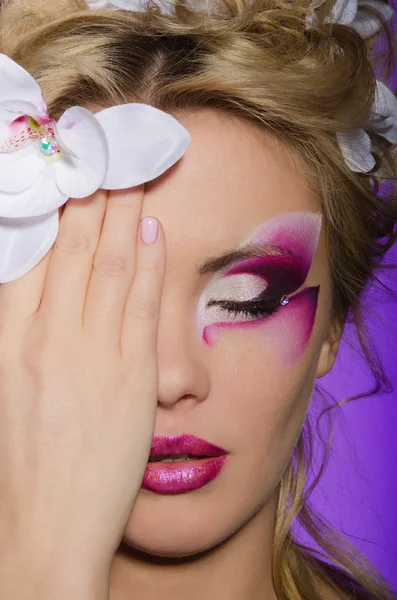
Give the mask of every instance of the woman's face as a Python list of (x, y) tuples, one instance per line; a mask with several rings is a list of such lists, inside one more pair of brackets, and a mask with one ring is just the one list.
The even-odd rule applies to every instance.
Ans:
[[(124, 542), (147, 553), (165, 556), (183, 556), (203, 551), (230, 537), (255, 516), (259, 528), (270, 536), (275, 514), (278, 486), (300, 434), (316, 378), (325, 374), (332, 367), (337, 343), (330, 343), (330, 288), (320, 204), (307, 185), (302, 164), (286, 156), (280, 146), (252, 125), (208, 110), (176, 117), (191, 133), (192, 143), (181, 161), (161, 177), (146, 186), (143, 216), (156, 216), (164, 225), (167, 247), (167, 269), (163, 292), (158, 338), (159, 390), (155, 435), (193, 434), (228, 451), (227, 463), (218, 477), (199, 489), (185, 493), (163, 494), (141, 489), (125, 532)], [(214, 264), (215, 271), (202, 265), (215, 258), (247, 245), (256, 245), (255, 257), (236, 256), (230, 264)], [(277, 303), (286, 294), (291, 302), (283, 306)], [(249, 304), (256, 297), (261, 303)]]

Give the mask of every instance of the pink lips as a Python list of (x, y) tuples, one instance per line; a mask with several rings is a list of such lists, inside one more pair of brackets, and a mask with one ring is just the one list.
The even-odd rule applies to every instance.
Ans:
[(157, 436), (153, 438), (150, 456), (161, 456), (187, 454), (202, 458), (171, 463), (155, 462), (148, 463), (142, 483), (142, 488), (162, 493), (179, 493), (193, 490), (199, 488), (208, 483), (218, 476), (226, 461), (228, 452), (222, 448), (191, 435), (167, 436)]
[(228, 453), (227, 451), (220, 447), (214, 445), (193, 435), (183, 434), (184, 435), (168, 436), (154, 436), (151, 449), (150, 456), (174, 454), (191, 454), (196, 456), (217, 457)]

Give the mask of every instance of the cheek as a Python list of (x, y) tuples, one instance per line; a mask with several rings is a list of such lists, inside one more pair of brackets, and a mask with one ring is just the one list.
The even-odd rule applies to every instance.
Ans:
[(256, 321), (206, 323), (205, 315), (199, 320), (202, 324), (200, 334), (207, 345), (214, 346), (225, 330), (243, 330), (248, 335), (259, 336), (265, 346), (276, 353), (277, 360), (288, 366), (300, 358), (308, 345), (314, 324), (318, 302), (319, 287), (307, 288), (290, 299), (289, 304), (279, 308), (277, 312), (272, 315)]
[(279, 481), (298, 439), (311, 397), (313, 381), (311, 367), (315, 354), (315, 343), (304, 361), (298, 362), (286, 372), (285, 367), (274, 355), (269, 346), (262, 353), (263, 343), (259, 335), (248, 340), (245, 333), (241, 330), (236, 334), (237, 344), (229, 344), (230, 336), (223, 335), (213, 353), (213, 360), (211, 364), (213, 393), (221, 404), (219, 415), (230, 433), (230, 439), (234, 441), (233, 447), (244, 475), (239, 474), (240, 481), (248, 496), (256, 502), (263, 500)]

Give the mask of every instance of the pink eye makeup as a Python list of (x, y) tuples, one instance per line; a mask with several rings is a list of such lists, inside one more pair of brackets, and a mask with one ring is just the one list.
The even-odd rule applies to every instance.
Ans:
[[(201, 336), (206, 344), (213, 345), (223, 330), (237, 327), (249, 329), (261, 327), (266, 340), (270, 337), (280, 338), (277, 332), (284, 331), (288, 334), (283, 346), (289, 340), (295, 350), (290, 357), (291, 359), (300, 354), (308, 342), (314, 323), (318, 300), (319, 286), (305, 289), (293, 295), (304, 283), (309, 272), (320, 235), (322, 218), (320, 213), (292, 212), (283, 214), (258, 226), (250, 236), (233, 252), (223, 257), (223, 261), (218, 260), (219, 264), (229, 263), (217, 272), (201, 296), (198, 308), (197, 323)], [(216, 266), (217, 260), (210, 261)]]

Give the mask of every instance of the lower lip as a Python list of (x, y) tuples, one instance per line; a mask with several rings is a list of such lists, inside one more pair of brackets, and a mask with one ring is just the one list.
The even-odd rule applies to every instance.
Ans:
[(161, 493), (177, 493), (189, 491), (202, 487), (217, 477), (220, 473), (228, 456), (224, 455), (219, 457), (211, 457), (202, 459), (176, 462), (156, 462), (148, 463), (144, 476), (141, 488)]

